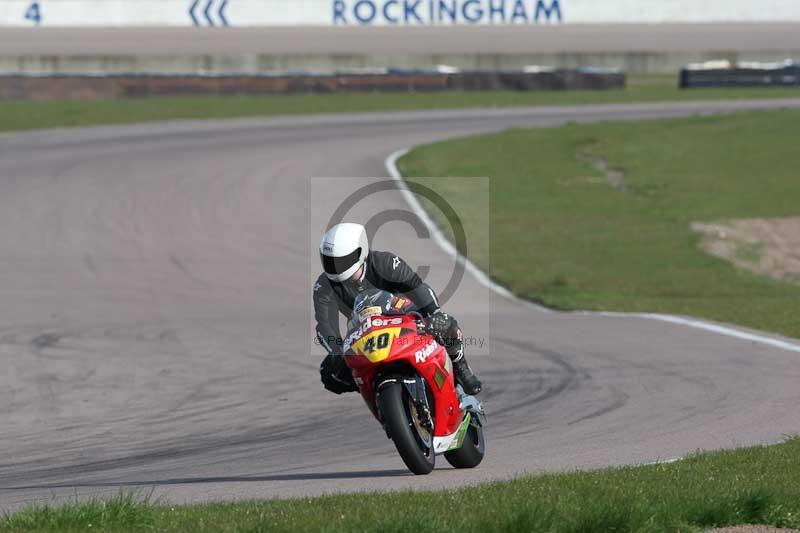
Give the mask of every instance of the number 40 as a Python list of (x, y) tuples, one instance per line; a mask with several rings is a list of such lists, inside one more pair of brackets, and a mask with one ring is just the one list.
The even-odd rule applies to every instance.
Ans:
[[(381, 333), (377, 338), (377, 349), (383, 349), (387, 347), (390, 341), (390, 337), (388, 333)], [(376, 347), (376, 337), (373, 336), (368, 339), (365, 344), (364, 349), (365, 353), (371, 353), (375, 351)]]
[(40, 25), (42, 19), (41, 14), (41, 10), (40, 5), (38, 1), (33, 1), (30, 5), (25, 12), (24, 19), (33, 21), (36, 25)]

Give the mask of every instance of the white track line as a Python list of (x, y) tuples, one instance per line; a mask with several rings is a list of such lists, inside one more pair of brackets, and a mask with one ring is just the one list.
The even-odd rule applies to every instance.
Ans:
[[(469, 259), (462, 256), (453, 245), (441, 232), (418, 201), (414, 193), (410, 191), (396, 164), (398, 159), (408, 153), (409, 149), (402, 149), (391, 154), (385, 161), (385, 167), (390, 176), (398, 182), (401, 192), (413, 211), (428, 228), (435, 242), (450, 256), (456, 260), (464, 262), (466, 270), (470, 272), (477, 280), (481, 284), (502, 296), (525, 306), (541, 312), (553, 312), (551, 310), (528, 301), (518, 298), (506, 288), (492, 281), (487, 274), (474, 265)], [(626, 318), (630, 317), (661, 321), (707, 331), (721, 335), (764, 345), (793, 352), (800, 353), (800, 344), (761, 334), (745, 332), (737, 329), (696, 319), (663, 314), (647, 313), (589, 312), (578, 312), (584, 314)]]
[(678, 458), (673, 458), (661, 460), (657, 460), (643, 463), (639, 466), (648, 466), (663, 465), (676, 463), (680, 461), (684, 460), (684, 457), (676, 457)]
[(466, 270), (472, 274), (480, 284), (504, 297), (541, 312), (552, 312), (551, 310), (528, 301), (520, 299), (504, 287), (491, 280), (488, 275), (475, 265), (472, 261), (460, 254), (452, 243), (443, 234), (429, 216), (427, 212), (421, 205), (416, 196), (408, 187), (402, 175), (397, 168), (396, 163), (398, 159), (408, 153), (409, 149), (404, 149), (392, 153), (385, 161), (385, 167), (389, 174), (397, 182), (403, 196), (414, 212), (428, 229), (434, 240), (448, 255), (458, 261), (463, 261)]
[(760, 334), (747, 332), (733, 328), (696, 319), (671, 315), (651, 313), (626, 313), (604, 312), (595, 312), (591, 314), (614, 317), (635, 317), (672, 323), (716, 333), (721, 335), (754, 342), (793, 352), (800, 353), (800, 345), (791, 342)]

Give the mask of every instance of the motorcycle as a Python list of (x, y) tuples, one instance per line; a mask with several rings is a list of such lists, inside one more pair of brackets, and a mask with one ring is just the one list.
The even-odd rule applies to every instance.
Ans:
[(461, 386), (455, 383), (451, 361), (444, 347), (437, 342), (427, 323), (408, 299), (385, 291), (371, 290), (363, 293), (356, 299), (353, 318), (343, 344), (344, 360), (350, 370), (364, 400), (375, 417), (383, 426), (409, 470), (415, 474), (429, 474), (434, 468), (436, 455), (442, 455), (454, 468), (474, 468), (482, 461), (485, 451), (484, 428), (486, 417), (482, 404), (474, 396), (465, 394)]

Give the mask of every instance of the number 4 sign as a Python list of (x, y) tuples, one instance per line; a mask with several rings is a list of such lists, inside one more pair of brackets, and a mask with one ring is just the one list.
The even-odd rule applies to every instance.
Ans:
[(33, 1), (30, 5), (25, 12), (24, 17), (27, 20), (33, 21), (36, 25), (40, 25), (42, 20), (40, 4), (38, 1)]

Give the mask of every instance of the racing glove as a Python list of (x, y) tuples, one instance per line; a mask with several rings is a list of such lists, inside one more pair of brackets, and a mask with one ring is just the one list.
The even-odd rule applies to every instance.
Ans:
[(433, 335), (440, 338), (445, 338), (451, 336), (457, 329), (457, 323), (455, 319), (440, 309), (438, 309), (428, 318), (428, 328)]
[(353, 392), (358, 390), (349, 368), (344, 361), (342, 355), (331, 353), (325, 357), (320, 366), (320, 370), (321, 380), (325, 388), (333, 393), (340, 394), (348, 392)]
[(455, 357), (460, 354), (463, 349), (457, 320), (440, 309), (437, 309), (428, 319), (428, 330), (436, 339), (438, 343), (445, 347), (448, 353), (451, 357)]

